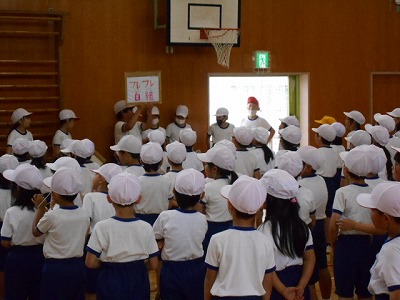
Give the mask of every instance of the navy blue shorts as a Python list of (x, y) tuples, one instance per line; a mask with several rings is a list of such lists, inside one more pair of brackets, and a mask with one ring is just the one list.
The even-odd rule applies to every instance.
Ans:
[(330, 218), (332, 214), (332, 208), (336, 191), (340, 186), (340, 173), (338, 177), (338, 171), (334, 177), (322, 177), (325, 181), (327, 187), (328, 195), (328, 199), (325, 212), (327, 217)]
[(375, 295), (375, 300), (390, 300), (390, 298), (389, 294), (382, 294), (378, 295)]
[(262, 300), (263, 298), (263, 296), (248, 296), (234, 297), (228, 296), (230, 297), (221, 297), (213, 296), (212, 299), (216, 299), (233, 300)]
[[(278, 277), (282, 282), (285, 286), (293, 287), (297, 286), (302, 274), (303, 269), (303, 265), (293, 265), (295, 266), (290, 266), (280, 271), (276, 271), (276, 273)], [(271, 296), (271, 300), (285, 300), (285, 299), (277, 290), (273, 288), (272, 291)], [(310, 292), (308, 286), (304, 289), (304, 300), (310, 300)]]
[(155, 222), (159, 215), (160, 214), (136, 214), (136, 217), (148, 223), (152, 226), (153, 226)]
[[(0, 272), (4, 272), (5, 261), (9, 250), (8, 248), (3, 248), (5, 247), (0, 246)], [(0, 232), (3, 224), (3, 223), (4, 222), (0, 222)]]
[(45, 259), (42, 272), (41, 295), (42, 300), (56, 299), (59, 300), (85, 300), (85, 274), (84, 261), (82, 257), (78, 258), (56, 259)]
[(186, 299), (197, 300), (204, 300), (204, 283), (206, 268), (203, 258), (199, 258), (194, 260), (182, 261), (163, 261), (163, 263), (160, 274), (160, 293), (161, 299), (166, 300)]
[(150, 287), (149, 278), (144, 260), (139, 260), (125, 263), (102, 263), (98, 277), (97, 288), (98, 291), (97, 296), (97, 300), (128, 300), (132, 299), (143, 300), (150, 300)]
[(5, 280), (5, 299), (40, 299), (40, 288), (42, 267), (44, 262), (43, 249), (43, 245), (37, 245), (35, 246), (15, 246), (11, 247), (6, 259), (4, 276)]
[(317, 220), (315, 225), (312, 231), (313, 242), (315, 255), (316, 257), (316, 263), (315, 265), (317, 269), (323, 269), (327, 268), (327, 257), (326, 252), (327, 242), (325, 232), (325, 219), (321, 219), (323, 220)]
[(203, 242), (204, 256), (205, 256), (207, 251), (210, 240), (212, 236), (213, 235), (220, 232), (224, 231), (232, 227), (233, 223), (233, 221), (219, 222), (215, 222), (207, 221), (208, 225), (208, 228), (206, 233), (205, 238)]
[(352, 298), (354, 291), (358, 297), (372, 297), (367, 288), (370, 280), (370, 273), (369, 271), (374, 261), (373, 261), (371, 253), (371, 237), (368, 235), (339, 235), (335, 248), (334, 255), (334, 275), (336, 290), (335, 292), (339, 297)]

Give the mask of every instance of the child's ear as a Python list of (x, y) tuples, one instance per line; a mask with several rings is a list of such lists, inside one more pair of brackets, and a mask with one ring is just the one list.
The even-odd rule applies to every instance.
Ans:
[(140, 194), (138, 198), (134, 203), (136, 204), (140, 203), (142, 199), (142, 197)]
[(113, 203), (109, 195), (107, 195), (107, 199), (109, 203)]

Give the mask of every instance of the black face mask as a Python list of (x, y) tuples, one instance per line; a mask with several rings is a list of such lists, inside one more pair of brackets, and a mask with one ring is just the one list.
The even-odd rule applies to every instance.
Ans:
[(217, 119), (216, 121), (219, 126), (220, 126), (224, 123), (225, 119), (224, 118), (222, 119)]

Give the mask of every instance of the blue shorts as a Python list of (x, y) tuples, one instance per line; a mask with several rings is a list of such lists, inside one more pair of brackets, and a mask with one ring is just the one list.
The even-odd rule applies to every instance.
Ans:
[(330, 218), (332, 214), (332, 208), (336, 191), (340, 186), (340, 173), (337, 177), (338, 171), (334, 177), (322, 177), (325, 181), (327, 187), (328, 195), (328, 199), (325, 212), (327, 217)]
[(132, 299), (143, 300), (150, 300), (150, 286), (148, 273), (145, 265), (144, 260), (139, 260), (125, 263), (102, 263), (98, 277), (97, 288), (98, 291), (97, 296), (97, 300), (128, 300)]
[(320, 219), (322, 220), (317, 220), (315, 225), (312, 231), (313, 242), (315, 255), (316, 257), (316, 263), (315, 265), (317, 269), (323, 269), (327, 268), (327, 257), (326, 252), (327, 242), (325, 232), (325, 219)]
[(335, 292), (339, 297), (352, 298), (355, 290), (357, 296), (366, 298), (371, 296), (367, 288), (370, 280), (370, 273), (369, 271), (373, 263), (371, 252), (371, 237), (368, 235), (339, 235), (335, 248), (334, 255), (334, 275), (336, 290)]
[(63, 300), (85, 300), (85, 274), (84, 261), (82, 257), (77, 258), (55, 259), (45, 259), (42, 272), (41, 293), (41, 299), (44, 300), (52, 299)]
[[(293, 287), (297, 286), (302, 274), (303, 270), (303, 265), (293, 265), (295, 266), (290, 266), (280, 271), (276, 271), (276, 274), (285, 286), (291, 286)], [(271, 296), (271, 300), (285, 300), (285, 299), (277, 290), (273, 288), (272, 291)], [(304, 289), (304, 300), (310, 300), (310, 292), (308, 286)]]
[(166, 300), (186, 299), (197, 300), (204, 300), (204, 283), (206, 268), (203, 258), (199, 258), (194, 260), (182, 261), (163, 261), (163, 263), (160, 274), (160, 293), (161, 299)]
[[(4, 272), (4, 268), (5, 262), (9, 249), (4, 247), (0, 246), (0, 272)], [(3, 223), (4, 222), (0, 222), (0, 232), (3, 224)]]
[(4, 276), (5, 280), (5, 299), (40, 299), (40, 289), (42, 268), (44, 260), (43, 251), (43, 245), (37, 245), (35, 246), (15, 246), (11, 247), (6, 260)]
[(148, 223), (152, 226), (153, 226), (155, 222), (159, 215), (160, 214), (136, 214), (136, 217)]
[(232, 227), (234, 221), (218, 222), (207, 221), (208, 227), (203, 243), (204, 255), (205, 256), (207, 251), (210, 240), (212, 236), (213, 235), (220, 232), (224, 231)]

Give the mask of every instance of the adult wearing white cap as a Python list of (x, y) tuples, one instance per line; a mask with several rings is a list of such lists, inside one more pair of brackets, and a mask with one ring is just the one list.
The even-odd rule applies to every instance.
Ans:
[[(228, 109), (224, 108), (225, 107), (221, 107), (217, 109), (217, 110), (214, 116), (216, 117), (216, 123), (214, 123), (208, 128), (207, 137), (207, 146), (211, 147), (220, 141), (225, 139), (231, 141), (233, 135), (233, 131), (235, 127), (232, 123), (227, 122), (229, 113)], [(210, 136), (211, 138), (211, 145), (210, 142)]]
[(13, 154), (12, 147), (14, 141), (18, 138), (22, 138), (32, 142), (33, 138), (32, 133), (28, 129), (31, 124), (30, 116), (32, 113), (22, 108), (18, 108), (12, 113), (11, 119), (13, 124), (11, 129), (8, 135), (6, 149), (6, 153)]
[(114, 136), (115, 144), (117, 144), (121, 138), (125, 135), (131, 134), (136, 136), (141, 139), (141, 131), (139, 127), (141, 123), (138, 122), (140, 115), (146, 107), (139, 105), (135, 106), (134, 103), (128, 103), (124, 100), (120, 100), (114, 104), (114, 112), (116, 116), (117, 121), (114, 127)]
[(69, 109), (64, 109), (59, 112), (60, 127), (56, 132), (53, 138), (52, 144), (53, 146), (53, 155), (56, 159), (62, 155), (60, 151), (60, 147), (64, 139), (72, 139), (72, 136), (70, 132), (73, 128), (75, 124), (75, 120), (79, 119), (73, 111)]

